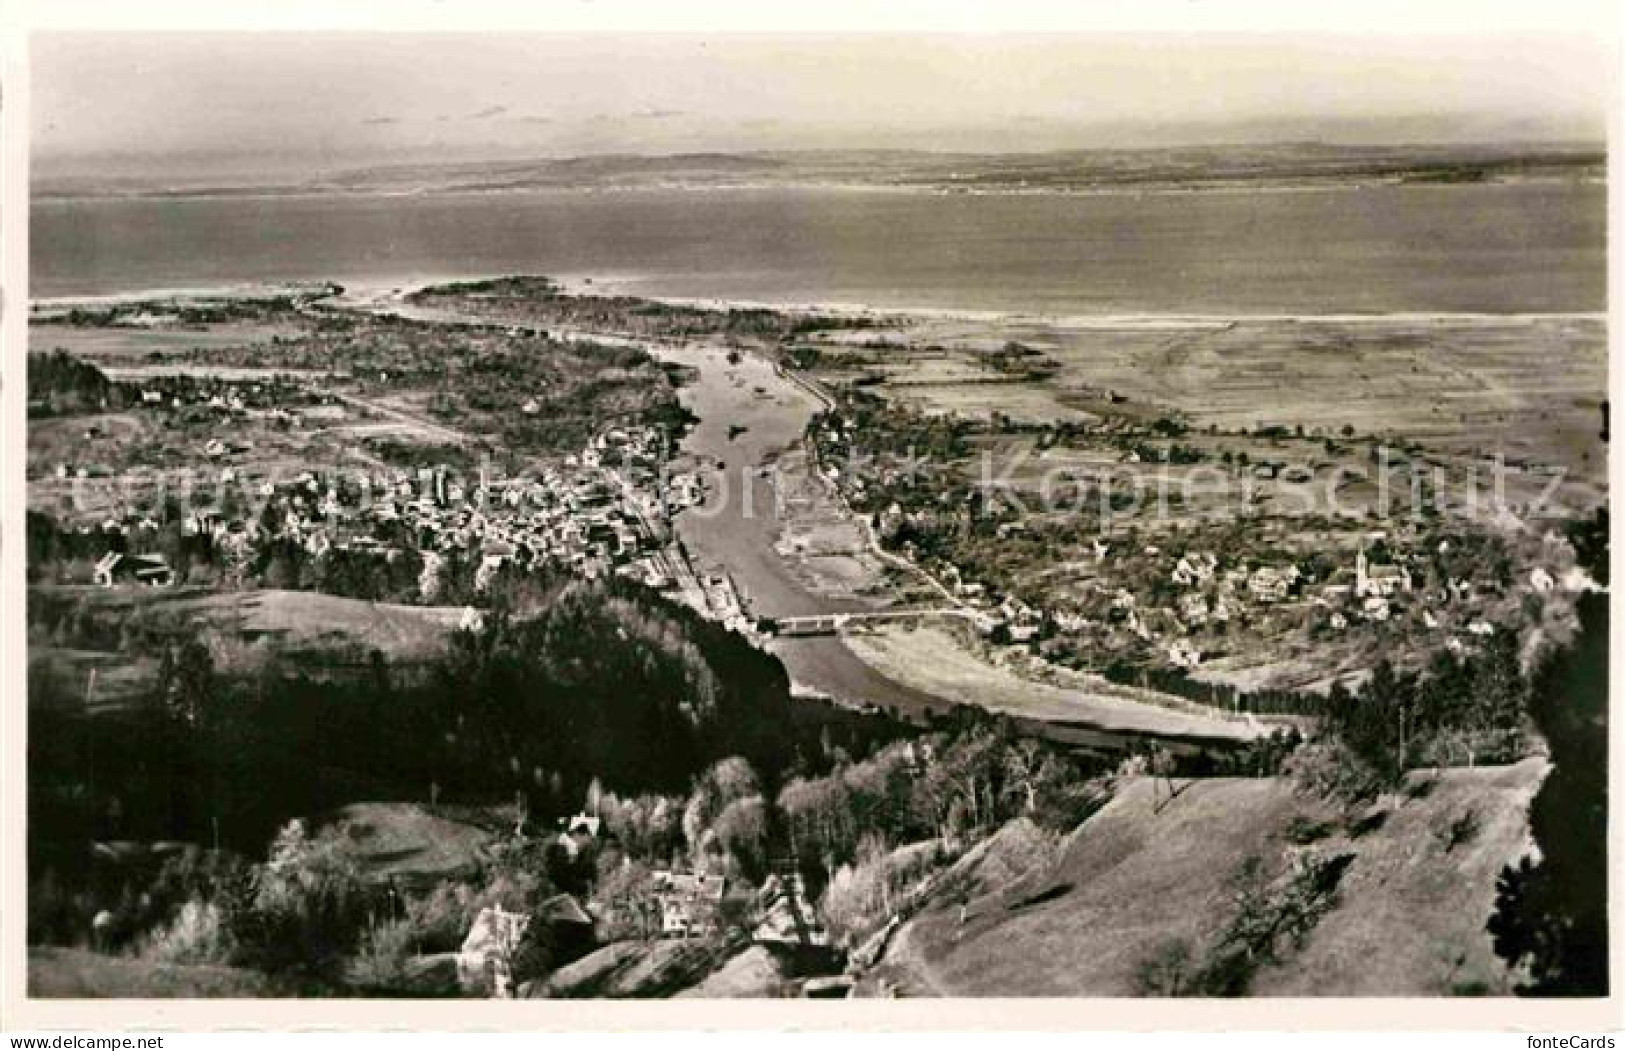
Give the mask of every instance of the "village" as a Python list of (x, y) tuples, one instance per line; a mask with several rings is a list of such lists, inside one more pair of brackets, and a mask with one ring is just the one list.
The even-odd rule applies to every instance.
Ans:
[[(281, 472), (293, 459), (266, 454), (276, 440), (318, 449), (322, 425), (346, 409), (341, 399), (310, 381), (275, 378), (198, 378), (185, 374), (150, 377), (135, 391), (125, 415), (156, 417), (160, 428), (184, 428), (198, 437), (171, 462), (110, 464), (96, 455), (98, 441), (117, 428), (96, 422), (84, 426), (77, 461), (36, 462), (35, 504), (78, 512), (64, 517), (63, 528), (103, 545), (87, 581), (106, 587), (129, 582), (159, 586), (185, 582), (193, 576), (161, 549), (166, 530), (233, 579), (271, 576), (273, 585), (289, 583), (277, 560), (312, 564), (343, 557), (413, 567), (412, 584), (396, 599), (429, 605), (473, 600), (503, 571), (525, 572), (552, 567), (589, 579), (613, 576), (638, 581), (742, 630), (750, 628), (726, 575), (696, 575), (671, 526), (672, 516), (704, 499), (705, 483), (699, 473), (668, 470), (671, 436), (661, 425), (613, 424), (601, 428), (578, 452), (539, 458), (510, 474), (503, 461), (462, 448), (423, 447), (395, 439), (384, 449), (396, 458), (427, 461), (415, 466), (325, 464)], [(464, 588), (447, 585), (450, 571), (471, 577)], [(200, 566), (193, 583), (219, 580)], [(259, 431), (271, 440), (258, 445), (251, 435)]]
[[(1392, 1022), (1366, 1002), (1515, 1031), (1564, 1011), (1566, 1031), (1589, 1031), (1618, 976), (1610, 894), (1611, 430), (1609, 28), (1579, 12), (1431, 13), (1423, 34), (1365, 12), (1317, 28), (1207, 11), (1187, 22), (1040, 18), (999, 3), (960, 19), (889, 13), (886, 26), (732, 30), (729, 18), (637, 24), (601, 2), (539, 19), (345, 31), (232, 32), (229, 16), (187, 33), (23, 15), (4, 67), (20, 161), (4, 232), (18, 244), (7, 334), (25, 490), (10, 510), (13, 808), (4, 1019), (51, 1037), (128, 1016), (143, 1049), (217, 1000), (239, 1026), (309, 1028), (345, 999), (388, 1005), (389, 1027), (480, 1016), (626, 1028), (651, 1011), (518, 1000), (685, 1000), (714, 1027), (715, 1002), (751, 998), (770, 1025), (1000, 1024), (1042, 1001), (1091, 1025), (1103, 1003), (1161, 1026), (1187, 1012), (1223, 1027), (1286, 1003), (1296, 1029)], [(937, 999), (945, 1006), (814, 1005), (815, 1000)]]
[[(1439, 648), (1463, 656), (1500, 631), (1519, 636), (1532, 625), (1561, 630), (1576, 596), (1593, 587), (1560, 534), (1561, 509), (1540, 527), (1511, 526), (1504, 505), (1453, 506), (1443, 494), (1467, 468), (1400, 446), (1392, 513), (1377, 514), (1378, 489), (1361, 472), (1368, 443), (1272, 428), (1261, 434), (1193, 433), (1175, 421), (1119, 419), (1061, 429), (923, 416), (868, 390), (845, 389), (837, 408), (808, 428), (824, 478), (889, 548), (920, 567), (948, 591), (989, 647), (1027, 651), (1045, 663), (1100, 671), (1119, 682), (1179, 689), (1200, 699), (1235, 703), (1238, 692), (1358, 683), (1379, 655), (1419, 665)], [(1511, 482), (1513, 496), (1526, 495), (1530, 479)]]
[[(741, 875), (684, 868), (651, 870), (631, 882), (611, 876), (597, 880), (602, 890), (585, 898), (566, 891), (555, 895), (528, 912), (507, 911), (499, 904), (480, 910), (458, 950), (419, 964), (428, 973), (438, 965), (455, 974), (455, 986), (464, 995), (503, 998), (564, 995), (582, 977), (570, 974), (570, 964), (598, 950), (600, 932), (614, 930), (630, 937), (618, 944), (660, 957), (663, 953), (677, 957), (692, 947), (704, 952), (724, 942), (737, 951), (754, 948), (791, 961), (803, 976), (800, 995), (810, 998), (846, 996), (854, 983), (851, 977), (838, 973), (840, 960), (792, 859), (779, 862), (759, 883)], [(632, 863), (598, 815), (581, 812), (558, 822), (559, 830), (542, 844), (577, 867), (599, 866), (612, 873), (630, 871)], [(527, 946), (539, 940), (551, 947), (556, 974), (548, 980), (525, 983)], [(754, 917), (753, 925), (741, 929), (736, 921), (741, 916)]]

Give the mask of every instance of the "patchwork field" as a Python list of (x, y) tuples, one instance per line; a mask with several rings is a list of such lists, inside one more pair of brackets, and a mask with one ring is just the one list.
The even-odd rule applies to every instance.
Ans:
[(996, 413), (1017, 422), (1031, 424), (1086, 423), (1099, 418), (1078, 404), (1063, 390), (1043, 381), (1007, 381), (996, 382), (921, 384), (911, 384), (890, 389), (888, 393), (898, 401), (912, 405), (931, 415), (954, 414), (974, 419), (990, 419)]
[[(1033, 420), (1038, 404), (1055, 405), (1052, 420), (1109, 407), (1118, 414), (1142, 406), (1177, 410), (1199, 428), (1246, 429), (1272, 424), (1421, 440), (1439, 449), (1559, 465), (1601, 480), (1607, 471), (1598, 438), (1607, 386), (1607, 326), (1600, 316), (1373, 315), (1329, 318), (1147, 319), (978, 319), (923, 315), (886, 334), (900, 343), (939, 349), (929, 353), (866, 349), (865, 355), (903, 354), (906, 362), (876, 367), (886, 390), (907, 401), (949, 409), (970, 399), (979, 409)], [(1022, 382), (954, 384), (940, 374), (943, 360), (959, 360), (955, 375), (973, 375), (963, 357), (985, 356), (1009, 341), (1017, 341), (1054, 365), (1054, 375)]]

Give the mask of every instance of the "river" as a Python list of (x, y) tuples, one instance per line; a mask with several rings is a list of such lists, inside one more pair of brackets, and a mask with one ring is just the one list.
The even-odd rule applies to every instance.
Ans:
[[(776, 618), (850, 612), (875, 608), (855, 598), (835, 598), (810, 591), (774, 549), (782, 523), (776, 514), (772, 484), (762, 470), (799, 439), (820, 407), (819, 399), (760, 355), (730, 352), (720, 345), (645, 344), (659, 359), (695, 368), (699, 376), (680, 391), (681, 401), (701, 420), (686, 436), (674, 467), (680, 470), (703, 465), (710, 484), (704, 502), (679, 514), (676, 529), (699, 573), (725, 572), (733, 581), (749, 614)], [(837, 635), (771, 639), (767, 648), (782, 660), (796, 689), (854, 704), (872, 704), (908, 716), (946, 712), (965, 697), (951, 699), (893, 680), (862, 659)], [(1090, 705), (1079, 695), (1078, 718), (1065, 723), (1025, 721), (1032, 731), (1073, 746), (1114, 752), (1137, 740), (1160, 739), (1178, 751), (1197, 750), (1199, 741), (1230, 742), (1252, 735), (1255, 727), (1189, 715), (1173, 717), (1161, 709), (1146, 705), (1144, 720), (1131, 715), (1125, 725), (1144, 726), (1146, 733), (1099, 729), (1088, 720)], [(1151, 729), (1182, 721), (1192, 734), (1165, 733)], [(1114, 709), (1116, 725), (1124, 725), (1121, 707)]]

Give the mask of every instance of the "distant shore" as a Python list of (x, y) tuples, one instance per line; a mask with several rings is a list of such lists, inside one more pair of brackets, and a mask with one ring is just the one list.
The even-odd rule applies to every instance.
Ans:
[(882, 193), (936, 196), (1105, 197), (1171, 196), (1202, 194), (1278, 194), (1356, 192), (1395, 189), (1468, 189), (1487, 186), (1573, 184), (1607, 186), (1606, 175), (1567, 171), (1558, 173), (1503, 175), (1481, 180), (1457, 182), (1431, 181), (1404, 173), (1352, 174), (1338, 173), (1320, 177), (1174, 179), (1066, 185), (1021, 185), (1019, 181), (981, 184), (934, 181), (907, 183), (827, 179), (745, 180), (656, 180), (626, 184), (346, 186), (323, 185), (158, 187), (134, 189), (88, 188), (83, 190), (45, 189), (33, 194), (32, 202), (41, 204), (110, 201), (178, 202), (353, 197), (405, 198), (443, 196), (592, 195), (663, 192), (693, 193), (798, 191), (832, 193)]

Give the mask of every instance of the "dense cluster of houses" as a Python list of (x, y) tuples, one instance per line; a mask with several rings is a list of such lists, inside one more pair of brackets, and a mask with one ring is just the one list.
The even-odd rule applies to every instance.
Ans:
[[(1020, 597), (999, 595), (1009, 580), (982, 579), (940, 554), (920, 562), (996, 640), (1020, 643), (1083, 633), (1111, 640), (1110, 649), (1128, 648), (1175, 669), (1200, 668), (1215, 633), (1232, 635), (1225, 649), (1235, 651), (1235, 625), (1270, 634), (1301, 628), (1328, 637), (1406, 620), (1458, 652), (1505, 627), (1521, 592), (1538, 595), (1583, 588), (1587, 582), (1567, 579), (1562, 553), (1553, 552), (1556, 563), (1523, 565), (1524, 579), (1511, 586), (1501, 572), (1439, 576), (1448, 544), (1402, 525), (1392, 529), (1351, 529), (1337, 540), (1342, 556), (1292, 542), (1248, 552), (1191, 549), (1162, 554), (1153, 543), (1101, 535), (1084, 542), (1066, 574), (1044, 574), (1036, 588), (1023, 587)], [(867, 490), (908, 488), (909, 479), (883, 464), (854, 454), (856, 438), (850, 417), (834, 412), (809, 435), (820, 454), (823, 477), (860, 507)], [(957, 518), (963, 527), (968, 512), (943, 490), (936, 501), (906, 507), (894, 500), (874, 515), (880, 535), (920, 532)], [(1244, 457), (1236, 462), (1255, 478), (1304, 483), (1314, 479), (1313, 467), (1289, 463), (1247, 463)], [(1019, 517), (997, 523), (997, 540), (1038, 537), (1039, 523)], [(1128, 432), (1102, 425), (1095, 433), (1108, 437)], [(1123, 459), (1136, 463), (1142, 456), (1131, 448)], [(1012, 564), (1010, 577), (1021, 575), (1021, 566)], [(906, 545), (902, 554), (919, 557)]]
[[(654, 427), (611, 427), (597, 434), (581, 452), (520, 477), (494, 477), (483, 469), (477, 478), (462, 479), (443, 465), (377, 470), (361, 474), (305, 470), (289, 480), (248, 483), (232, 465), (221, 468), (220, 483), (250, 492), (258, 511), (229, 516), (214, 506), (192, 511), (182, 523), (186, 535), (206, 535), (218, 545), (245, 550), (272, 540), (291, 541), (315, 558), (335, 549), (385, 556), (408, 545), (422, 554), (421, 600), (434, 601), (441, 566), (454, 553), (477, 566), (475, 582), (478, 589), (505, 565), (536, 568), (546, 564), (566, 566), (587, 577), (626, 575), (660, 588), (671, 584), (674, 574), (664, 543), (671, 514), (703, 499), (703, 487), (693, 475), (664, 476), (661, 471), (664, 435)], [(108, 587), (132, 578), (110, 561), (95, 579)], [(206, 454), (215, 459), (234, 450), (219, 439), (212, 439)], [(148, 574), (142, 582), (167, 583), (162, 574)], [(133, 531), (114, 522), (127, 537)]]
[[(1381, 531), (1359, 536), (1352, 558), (1342, 567), (1313, 576), (1292, 560), (1225, 567), (1211, 552), (1188, 552), (1177, 559), (1167, 578), (1173, 596), (1166, 606), (1149, 606), (1125, 586), (1115, 589), (1110, 607), (1118, 625), (1159, 648), (1170, 666), (1190, 670), (1200, 666), (1204, 655), (1198, 641), (1202, 633), (1240, 617), (1279, 606), (1304, 612), (1310, 625), (1333, 634), (1350, 630), (1357, 622), (1378, 625), (1407, 614), (1418, 619), (1422, 629), (1444, 633), (1449, 649), (1464, 650), (1470, 638), (1492, 635), (1497, 629), (1487, 613), (1503, 590), (1484, 581), (1454, 577), (1425, 588), (1418, 552), (1401, 544), (1396, 553), (1377, 559), (1371, 549), (1386, 546), (1392, 539)], [(1529, 589), (1539, 595), (1560, 589), (1580, 590), (1588, 584), (1579, 573), (1560, 580), (1539, 564), (1528, 572)], [(1059, 613), (1054, 620), (1065, 631), (1094, 626), (1087, 618)], [(1439, 555), (1449, 552), (1449, 540), (1440, 540)]]
[[(199, 472), (206, 495), (181, 522), (185, 536), (208, 539), (211, 559), (235, 574), (272, 545), (291, 545), (313, 560), (332, 552), (365, 554), (391, 562), (407, 550), (422, 559), (415, 599), (428, 603), (444, 600), (448, 565), (456, 564), (460, 583), (471, 568), (474, 591), (482, 591), (505, 568), (560, 567), (587, 578), (626, 577), (663, 591), (739, 631), (755, 629), (730, 578), (695, 574), (669, 526), (675, 514), (706, 499), (707, 486), (699, 472), (668, 472), (669, 436), (661, 427), (614, 423), (601, 429), (576, 453), (507, 477), (483, 468), (472, 478), (443, 464), (349, 470), (306, 469), (291, 478), (267, 479), (253, 468), (254, 443), (238, 429), (217, 426), (198, 438), (196, 459), (180, 490), (155, 476), (144, 481), (167, 491), (198, 492)], [(306, 389), (295, 377), (246, 382), (184, 375), (155, 378), (135, 390), (142, 407), (169, 417), (229, 420), (251, 416), (293, 429), (329, 411), (332, 396)], [(178, 577), (157, 554), (143, 554), (139, 563), (123, 555), (154, 550), (163, 527), (147, 512), (114, 513), (100, 526), (110, 549), (93, 576), (101, 586), (172, 583)], [(58, 481), (97, 475), (96, 468), (63, 464), (57, 467)]]
[(536, 569), (544, 564), (565, 565), (590, 578), (614, 574), (636, 577), (655, 587), (667, 586), (672, 576), (662, 547), (668, 516), (702, 497), (692, 478), (665, 479), (660, 472), (663, 436), (658, 429), (612, 427), (596, 435), (582, 452), (518, 478), (493, 477), (483, 470), (478, 479), (459, 480), (442, 466), (397, 470), (368, 479), (358, 500), (348, 504), (334, 484), (305, 478), (306, 492), (288, 508), (284, 529), (319, 554), (328, 544), (378, 552), (387, 544), (378, 537), (406, 535), (425, 556), (423, 599), (433, 600), (438, 565), (454, 550), (478, 563), (477, 588), (507, 564)]
[[(1129, 552), (1115, 552), (1107, 540), (1095, 539), (1085, 560), (1096, 572), (1076, 602), (1059, 597), (1050, 610), (1011, 595), (994, 602), (985, 584), (965, 578), (954, 564), (931, 566), (965, 606), (980, 613), (985, 633), (1001, 632), (1010, 642), (1028, 642), (1051, 628), (1062, 633), (1121, 632), (1146, 644), (1170, 667), (1192, 671), (1203, 664), (1202, 636), (1238, 621), (1280, 610), (1308, 618), (1301, 622), (1334, 634), (1350, 630), (1358, 623), (1380, 625), (1403, 615), (1415, 615), (1423, 629), (1441, 632), (1448, 647), (1459, 651), (1497, 630), (1488, 612), (1501, 589), (1470, 579), (1450, 579), (1432, 593), (1424, 589), (1419, 551), (1380, 530), (1359, 536), (1346, 564), (1329, 572), (1310, 570), (1287, 556), (1269, 560), (1222, 558), (1213, 551), (1193, 550), (1166, 557), (1156, 546), (1141, 544)], [(1537, 565), (1527, 571), (1528, 590), (1536, 594), (1583, 589), (1588, 582)], [(1394, 554), (1373, 555), (1397, 542)], [(1449, 541), (1439, 541), (1441, 556), (1449, 550)]]

